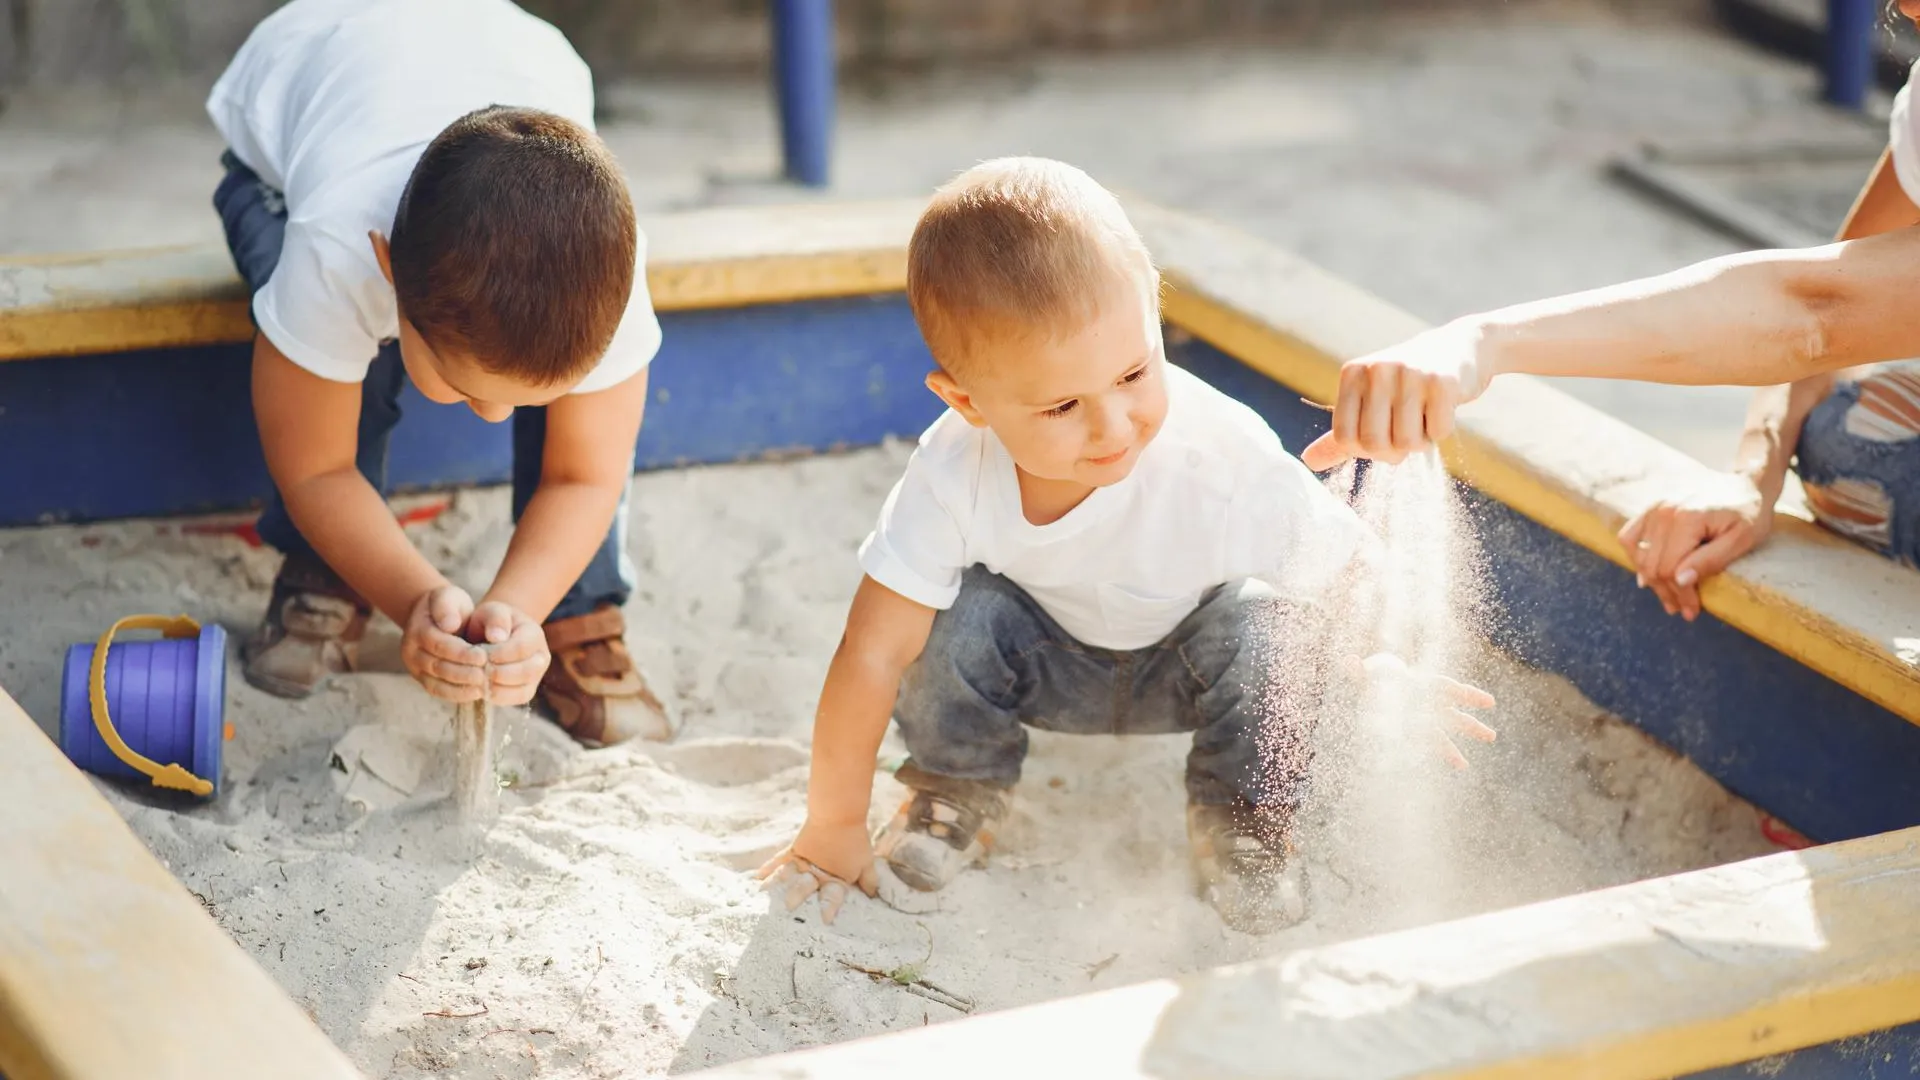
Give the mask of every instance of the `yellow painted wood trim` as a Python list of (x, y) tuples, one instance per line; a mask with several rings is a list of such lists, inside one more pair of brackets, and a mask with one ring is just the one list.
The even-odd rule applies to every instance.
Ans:
[(873, 1039), (741, 1063), (701, 1074), (719, 1080), (897, 1077), (903, 1070), (931, 1078), (1023, 1075), (1170, 1080), (1384, 1080), (1411, 1076), (1457, 1080), (1654, 1080), (1789, 1053), (1920, 1020), (1920, 865), (1920, 828), (1787, 853), (1196, 973)]
[(0, 361), (7, 361), (210, 344), (236, 343), (251, 340), (253, 329), (247, 304), (239, 300), (45, 310), (19, 314), (0, 313)]
[(0, 790), (0, 1073), (12, 1080), (261, 1080), (349, 1080), (360, 1075), (305, 1014), (204, 911), (199, 903), (157, 862), (108, 803), (4, 691), (0, 691), (0, 760), (7, 764)]
[[(666, 215), (642, 222), (649, 239), (647, 282), (657, 311), (665, 312), (767, 304), (904, 291), (906, 242), (922, 202), (901, 200), (873, 203), (713, 209)], [(204, 246), (0, 259), (0, 361), (242, 342), (253, 336), (247, 301), (223, 249)]]
[[(1129, 205), (1166, 269), (1166, 320), (1318, 403), (1333, 401), (1342, 360), (1396, 342), (1423, 328), (1415, 319), (1277, 250), (1219, 227), (1147, 205)], [(1783, 514), (1767, 546), (1704, 585), (1702, 603), (1714, 616), (1909, 721), (1920, 720), (1920, 598), (1920, 575)], [(1563, 470), (1578, 454), (1557, 449), (1575, 437), (1639, 465), (1638, 491), (1681, 490), (1707, 469), (1620, 422), (1579, 405), (1536, 380), (1509, 378), (1463, 412), (1457, 434), (1442, 451), (1452, 472), (1477, 489), (1618, 565), (1631, 566), (1616, 537), (1636, 493), (1588, 490)], [(1777, 582), (1807, 583), (1786, 564), (1810, 556), (1826, 576), (1827, 595), (1790, 596)], [(1820, 605), (1843, 598), (1878, 620), (1879, 638), (1847, 619), (1831, 617)], [(1535, 437), (1509, 446), (1530, 424)]]

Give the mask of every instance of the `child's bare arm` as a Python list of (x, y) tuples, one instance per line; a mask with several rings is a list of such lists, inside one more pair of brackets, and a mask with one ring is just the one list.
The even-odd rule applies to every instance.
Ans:
[(485, 654), (456, 635), (473, 607), (465, 593), (450, 584), (409, 542), (385, 501), (355, 465), (362, 387), (325, 380), (292, 363), (263, 335), (257, 335), (252, 370), (253, 403), (267, 467), (299, 532), (334, 571), (407, 632), (402, 656), (410, 672), (433, 694), (452, 700), (477, 699), (485, 680)]
[(867, 825), (875, 759), (892, 712), (903, 673), (918, 658), (928, 639), (936, 611), (907, 599), (867, 577), (862, 580), (851, 607), (845, 632), (829, 668), (815, 720), (808, 794), (808, 817), (797, 839), (762, 868), (762, 878), (787, 869), (789, 907), (796, 906), (815, 891), (822, 891), (824, 917), (830, 921), (845, 895), (845, 883), (855, 884), (871, 894), (877, 886)]
[(563, 396), (549, 405), (539, 487), (521, 516), (501, 567), (482, 604), (492, 600), (524, 613), (535, 622), (543, 622), (588, 565), (612, 523), (622, 494), (632, 476), (636, 440), (642, 423), (648, 386), (648, 373), (644, 370), (622, 383), (595, 393)]
[(291, 362), (263, 335), (257, 335), (252, 372), (253, 402), (267, 467), (299, 531), (331, 568), (383, 612), (403, 626), (417, 598), (449, 583), (409, 542), (383, 498), (356, 468), (361, 385), (333, 382), (314, 375)]

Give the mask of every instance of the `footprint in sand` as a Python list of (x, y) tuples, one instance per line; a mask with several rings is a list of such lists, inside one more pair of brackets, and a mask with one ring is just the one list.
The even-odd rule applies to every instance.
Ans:
[(805, 767), (809, 759), (806, 748), (792, 741), (754, 738), (715, 738), (662, 746), (652, 751), (655, 759), (679, 776), (695, 782), (718, 787), (734, 787), (759, 783), (791, 770)]

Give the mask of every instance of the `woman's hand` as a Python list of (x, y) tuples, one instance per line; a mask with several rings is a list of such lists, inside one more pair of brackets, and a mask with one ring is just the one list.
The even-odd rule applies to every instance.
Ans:
[(1719, 474), (1720, 480), (1703, 490), (1661, 499), (1632, 520), (1618, 535), (1636, 569), (1639, 585), (1653, 590), (1668, 613), (1693, 621), (1700, 613), (1699, 585), (1763, 542), (1771, 532), (1773, 512), (1752, 480), (1739, 474)]
[(1454, 429), (1454, 410), (1484, 393), (1494, 367), (1483, 355), (1481, 332), (1469, 322), (1458, 322), (1431, 329), (1392, 347), (1349, 361), (1342, 366), (1331, 430), (1306, 448), (1300, 458), (1313, 471), (1324, 472), (1355, 456), (1394, 464), (1449, 437)]

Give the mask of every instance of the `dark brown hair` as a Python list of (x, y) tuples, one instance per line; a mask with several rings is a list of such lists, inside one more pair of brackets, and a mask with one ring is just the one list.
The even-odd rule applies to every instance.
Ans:
[(484, 370), (539, 386), (571, 385), (593, 369), (614, 335), (631, 294), (636, 266), (637, 226), (629, 190), (611, 155), (594, 133), (563, 117), (530, 109), (494, 106), (465, 115), (437, 135), (416, 164), (398, 208), (390, 240), (392, 274), (400, 312), (433, 348), (468, 353)]

